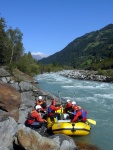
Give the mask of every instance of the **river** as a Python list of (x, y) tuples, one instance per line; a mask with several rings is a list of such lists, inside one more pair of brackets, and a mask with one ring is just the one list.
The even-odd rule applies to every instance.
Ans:
[(76, 101), (76, 103), (88, 111), (88, 118), (95, 120), (96, 120), (97, 124), (95, 125), (91, 124), (91, 132), (86, 136), (78, 137), (74, 137), (75, 142), (76, 141), (80, 141), (93, 144), (97, 146), (102, 150), (112, 150), (113, 148), (113, 121), (113, 84), (111, 83), (98, 82), (94, 81), (77, 80), (68, 78), (61, 76), (60, 77), (60, 72), (56, 72), (58, 73), (47, 73), (39, 75), (37, 75), (34, 79), (38, 81), (38, 86), (44, 90), (53, 94), (53, 95), (60, 96), (60, 98), (65, 100), (70, 99)]

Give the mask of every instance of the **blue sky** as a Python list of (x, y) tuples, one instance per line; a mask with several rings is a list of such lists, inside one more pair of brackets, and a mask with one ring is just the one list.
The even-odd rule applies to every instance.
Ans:
[(17, 26), (20, 29), (23, 34), (23, 43), (25, 50), (26, 53), (30, 51), (32, 53), (37, 53), (39, 52), (44, 54), (51, 55), (63, 49), (64, 48), (71, 42), (78, 37), (79, 37), (89, 32), (98, 30), (111, 23), (113, 23), (113, 0), (0, 0), (0, 17), (4, 17), (7, 22), (7, 25), (12, 27), (14, 30)]

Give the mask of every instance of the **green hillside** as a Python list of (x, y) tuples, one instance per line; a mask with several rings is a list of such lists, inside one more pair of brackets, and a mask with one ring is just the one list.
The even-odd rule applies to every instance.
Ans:
[(113, 24), (110, 24), (99, 30), (88, 33), (82, 36), (77, 38), (67, 45), (65, 48), (58, 52), (50, 56), (39, 61), (40, 62), (44, 64), (51, 64), (54, 62), (56, 62), (62, 65), (72, 66), (74, 68), (93, 69), (99, 68), (104, 69), (113, 68)]

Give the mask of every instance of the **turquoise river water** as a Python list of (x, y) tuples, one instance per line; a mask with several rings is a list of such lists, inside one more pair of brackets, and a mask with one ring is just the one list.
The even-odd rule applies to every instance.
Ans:
[(111, 83), (97, 82), (93, 81), (89, 81), (77, 80), (68, 78), (61, 76), (60, 77), (60, 72), (56, 72), (58, 73), (47, 73), (39, 75), (38, 75), (34, 78), (39, 82), (38, 86), (44, 90), (51, 93), (52, 94), (58, 96), (62, 99), (67, 100), (68, 98), (77, 102), (78, 106), (79, 105), (88, 111), (88, 118), (96, 120), (97, 124), (95, 125), (91, 124), (91, 132), (86, 136), (78, 137), (74, 137), (75, 142), (76, 141), (80, 141), (93, 144), (97, 146), (102, 150), (113, 150), (113, 84)]

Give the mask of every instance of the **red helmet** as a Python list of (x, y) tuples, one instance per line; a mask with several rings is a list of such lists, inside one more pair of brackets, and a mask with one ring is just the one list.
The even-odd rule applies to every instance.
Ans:
[(73, 109), (75, 110), (79, 110), (79, 107), (78, 106), (74, 106)]
[(52, 100), (51, 103), (53, 105), (57, 104), (56, 103), (56, 100)]

